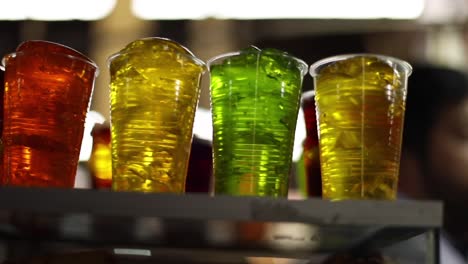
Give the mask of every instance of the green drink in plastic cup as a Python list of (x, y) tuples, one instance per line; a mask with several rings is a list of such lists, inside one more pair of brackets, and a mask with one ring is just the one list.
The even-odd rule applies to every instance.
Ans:
[(215, 189), (215, 194), (242, 195), (284, 197), (288, 194), (288, 180), (291, 167), (294, 138), (302, 84), (303, 78), (307, 71), (306, 63), (284, 52), (273, 49), (260, 50), (254, 46), (239, 52), (224, 54), (208, 61), (211, 75), (211, 96), (213, 127), (213, 146)]

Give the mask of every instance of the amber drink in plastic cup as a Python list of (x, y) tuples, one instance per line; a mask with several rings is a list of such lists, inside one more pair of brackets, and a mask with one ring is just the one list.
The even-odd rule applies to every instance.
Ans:
[(411, 67), (408, 63), (395, 58), (380, 55), (364, 54), (352, 54), (327, 58), (317, 62), (311, 66), (310, 72), (315, 82), (320, 151), (323, 198), (332, 200), (353, 199), (376, 199), (391, 200), (396, 198), (406, 97), (407, 87), (407, 79), (411, 72)]
[(200, 80), (205, 68), (205, 64), (183, 46), (171, 40), (160, 38), (148, 38), (137, 40), (128, 44), (123, 50), (109, 58), (111, 98), (112, 169), (112, 189), (118, 191), (161, 192), (184, 193), (188, 163), (191, 146), (194, 116), (198, 101), (200, 88)]
[(77, 51), (59, 44), (43, 41), (28, 41), (21, 44), (14, 53), (6, 55), (3, 59), (5, 74), (4, 127), (3, 135), (4, 151), (4, 164), (2, 185), (73, 188), (84, 129), (84, 124), (95, 79), (99, 70), (95, 63)]

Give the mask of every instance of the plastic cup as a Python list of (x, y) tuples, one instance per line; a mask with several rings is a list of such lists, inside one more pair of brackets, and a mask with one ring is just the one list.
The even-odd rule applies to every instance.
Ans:
[(302, 61), (278, 50), (270, 49), (262, 50), (252, 47), (239, 52), (224, 54), (208, 61), (211, 77), (211, 97), (213, 128), (213, 139), (215, 194), (265, 196), (286, 197), (288, 192), (288, 181), (291, 168), (293, 145), (303, 77), (307, 71), (307, 65)]
[(2, 181), (2, 185), (74, 188), (75, 180), (85, 121), (94, 84), (98, 71), (96, 64), (82, 54), (68, 47), (55, 43), (44, 41), (27, 41), (18, 46), (16, 52), (6, 55), (2, 62), (5, 72), (4, 127), (3, 135), (4, 153), (4, 165)]
[(321, 60), (311, 66), (310, 72), (315, 82), (320, 151), (323, 198), (332, 200), (353, 199), (376, 199), (391, 200), (396, 198), (401, 149), (402, 133), (404, 118), (407, 87), (407, 79), (413, 69), (407, 62), (386, 56), (369, 54), (352, 54), (332, 57)]
[(205, 70), (205, 64), (183, 46), (171, 40), (160, 38), (147, 38), (137, 40), (129, 44), (122, 50), (109, 58), (111, 99), (112, 171), (112, 189), (118, 191), (160, 192), (183, 193), (185, 189), (185, 184), (192, 138), (194, 116), (198, 102), (200, 90), (200, 81), (202, 74)]

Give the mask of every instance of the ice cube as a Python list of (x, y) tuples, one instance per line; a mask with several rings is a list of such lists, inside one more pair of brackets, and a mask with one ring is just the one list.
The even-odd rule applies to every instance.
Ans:
[(223, 65), (228, 65), (244, 67), (256, 67), (256, 66), (258, 62), (261, 51), (261, 50), (254, 46), (248, 46), (250, 47), (241, 50), (239, 54), (231, 57), (229, 57), (223, 61)]
[(367, 60), (366, 64), (366, 68), (365, 70), (368, 75), (365, 76), (366, 80), (380, 87), (393, 88), (400, 87), (401, 83), (401, 78), (398, 72), (393, 67), (390, 63), (376, 58), (372, 58)]
[(397, 87), (401, 86), (399, 73), (394, 68), (391, 63), (380, 58), (368, 56), (357, 56), (332, 63), (324, 67), (320, 72), (323, 81), (327, 80), (341, 82), (348, 80), (352, 80), (360, 82), (363, 80), (369, 85), (386, 87), (387, 85), (391, 85), (391, 87)]
[(301, 68), (299, 64), (295, 59), (285, 52), (279, 50), (273, 49), (266, 49), (262, 51), (261, 60), (261, 64), (267, 76), (276, 80), (284, 81), (286, 79), (291, 82), (291, 78), (293, 83), (297, 83), (296, 79), (301, 77)]
[(71, 55), (80, 58), (89, 62), (93, 62), (83, 54), (67, 46), (52, 42), (40, 40), (30, 40), (22, 43), (17, 47), (16, 52), (29, 52), (33, 54), (61, 53)]
[(327, 65), (320, 70), (320, 75), (324, 75), (328, 76), (332, 79), (332, 76), (337, 76), (341, 78), (356, 78), (362, 74), (364, 65), (364, 57), (355, 57), (345, 60), (341, 60)]
[(187, 49), (181, 45), (171, 40), (163, 38), (145, 38), (143, 39), (139, 39), (132, 42), (127, 45), (120, 53), (136, 52), (141, 53), (141, 52), (146, 53), (165, 52), (163, 51), (169, 52), (180, 53), (192, 56), (194, 55)]
[(335, 148), (348, 149), (358, 149), (362, 147), (361, 137), (361, 133), (360, 132), (352, 131), (342, 131), (338, 136), (336, 140)]
[[(147, 179), (149, 175), (147, 170), (143, 165), (136, 163), (131, 163), (126, 167), (126, 171), (128, 171), (130, 175), (134, 175), (143, 180), (145, 180)], [(127, 174), (127, 172), (124, 172), (124, 174)]]

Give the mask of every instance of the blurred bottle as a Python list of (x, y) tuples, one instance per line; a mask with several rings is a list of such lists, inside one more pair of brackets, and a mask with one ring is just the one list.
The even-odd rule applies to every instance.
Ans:
[(89, 166), (93, 183), (93, 187), (96, 189), (110, 189), (112, 182), (112, 170), (111, 147), (111, 134), (109, 124), (105, 123), (106, 124), (95, 124), (95, 125), (91, 133), (93, 138), (93, 146), (91, 154), (89, 161)]
[(194, 136), (193, 138), (191, 151), (189, 161), (186, 183), (186, 192), (195, 193), (209, 193), (211, 188), (212, 178), (212, 147), (211, 142), (204, 140)]
[(3, 107), (4, 87), (4, 71), (0, 71), (0, 183), (3, 184), (3, 178), (4, 180), (3, 173), (3, 135), (2, 137), (3, 131)]
[(306, 138), (303, 143), (304, 151), (303, 156), (305, 168), (305, 184), (307, 193), (307, 197), (322, 197), (322, 190), (321, 173), (320, 164), (319, 145), (317, 127), (317, 123), (315, 101), (315, 91), (314, 90), (303, 93), (302, 98), (302, 107), (304, 114), (306, 125)]

